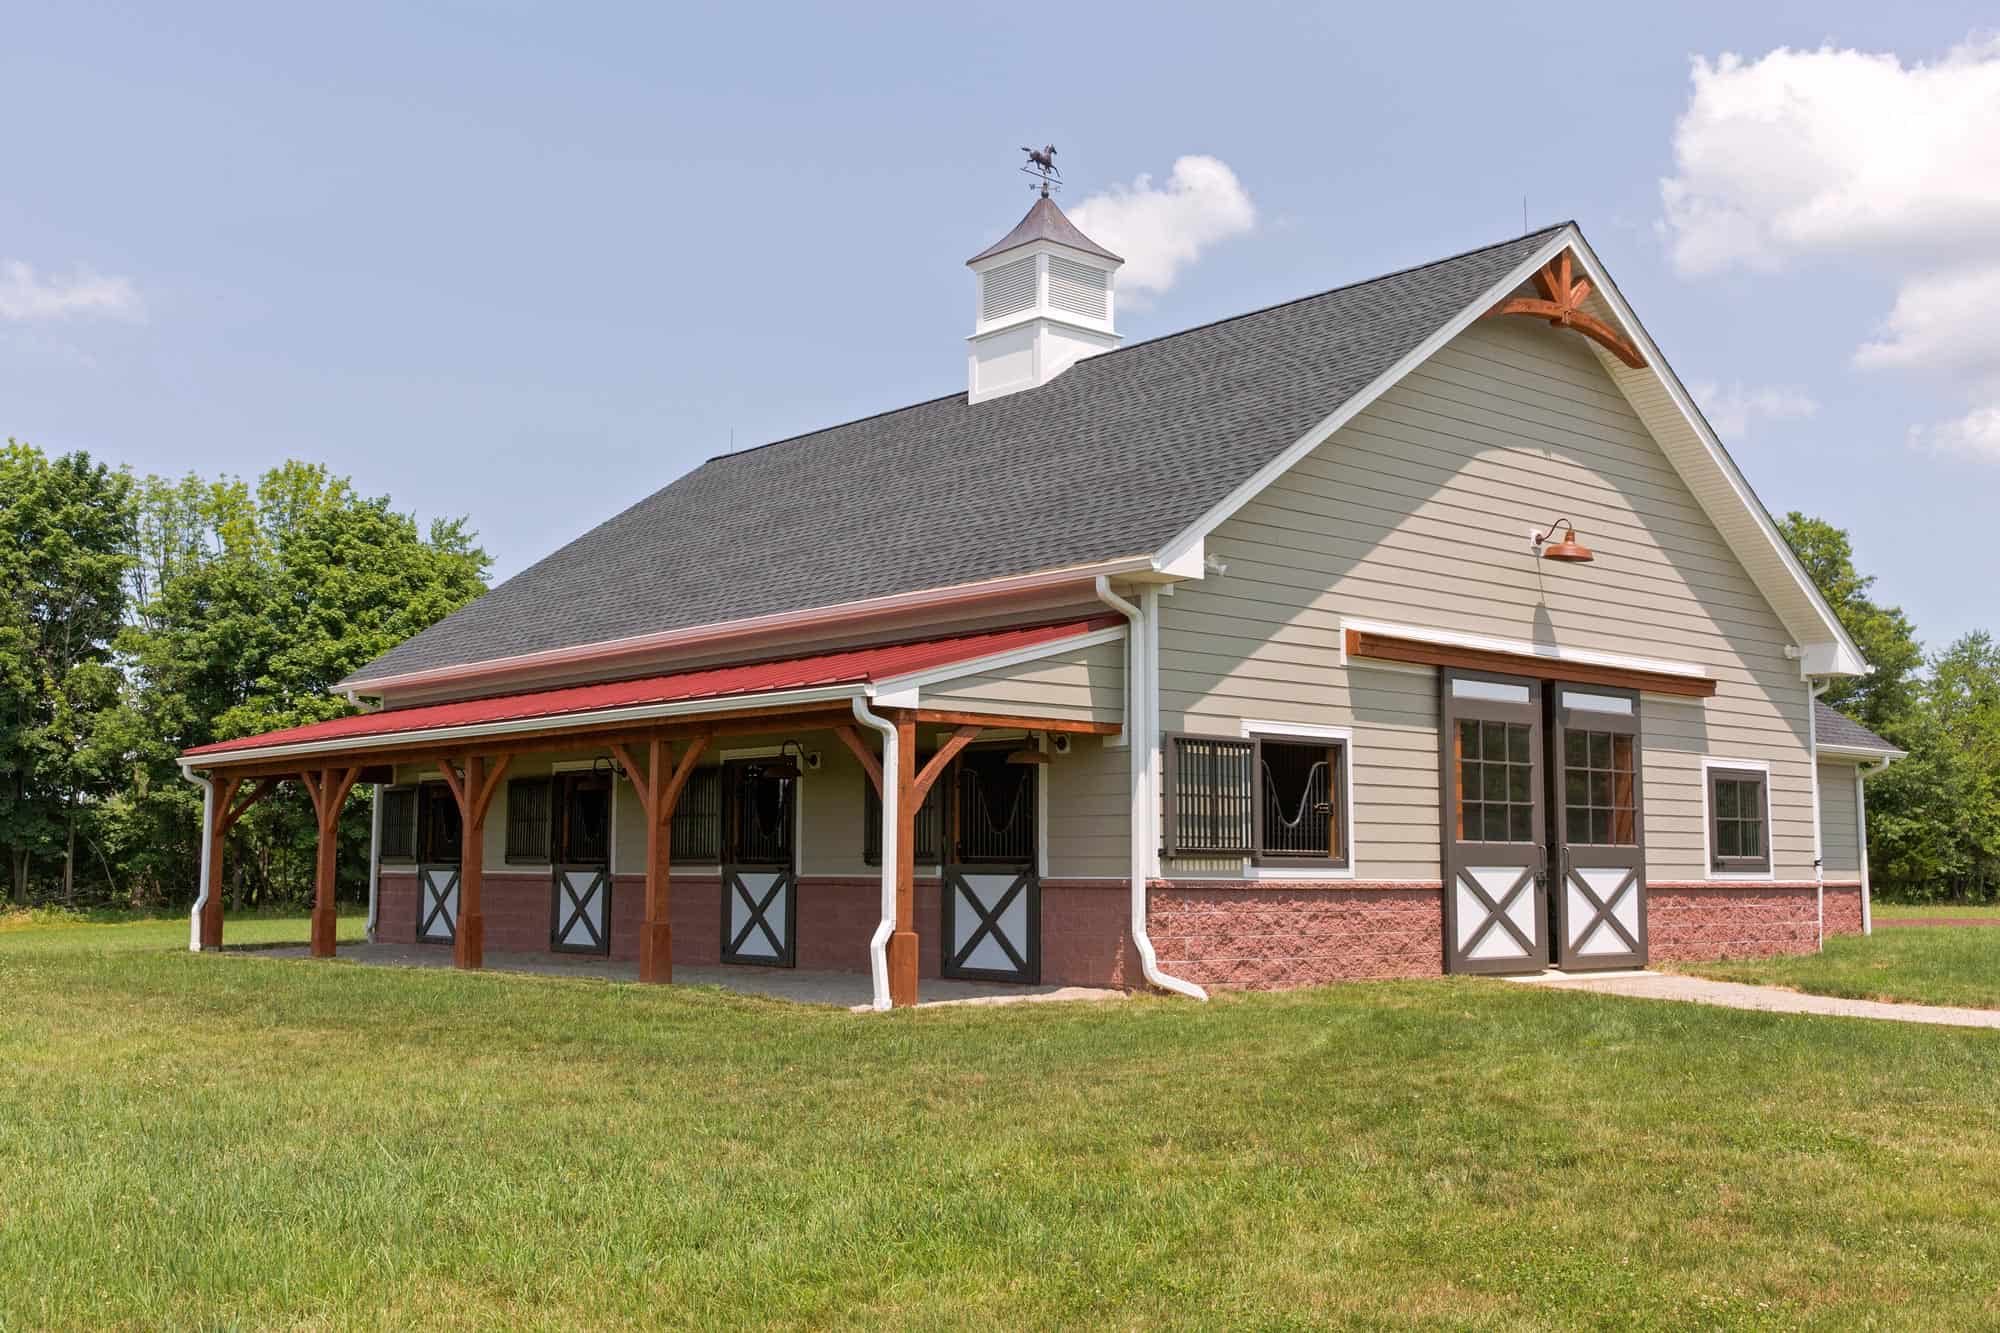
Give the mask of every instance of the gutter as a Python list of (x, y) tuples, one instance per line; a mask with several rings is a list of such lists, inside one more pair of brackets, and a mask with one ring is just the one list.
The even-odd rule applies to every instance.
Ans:
[[(210, 833), (214, 826), (214, 788), (211, 778), (196, 775), (183, 767), (181, 776), (203, 789), (203, 812), (198, 893), (191, 910), (189, 952), (201, 952), (201, 919), (209, 894), (211, 862), (214, 840)], [(371, 879), (371, 908), (372, 904), (372, 883)]]
[(889, 779), (899, 773), (898, 732), (895, 724), (873, 712), (866, 698), (857, 695), (850, 702), (855, 719), (883, 735), (881, 810), (883, 823), (881, 838), (881, 917), (868, 945), (873, 994), (872, 1007), (879, 1012), (892, 1008), (887, 960), (887, 946), (896, 927), (899, 850), (897, 844), (899, 783)]
[(1146, 980), (1155, 987), (1205, 1001), (1207, 992), (1198, 985), (1165, 973), (1160, 967), (1147, 928), (1148, 891), (1156, 812), (1150, 788), (1157, 743), (1152, 704), (1154, 699), (1153, 652), (1145, 615), (1140, 608), (1111, 590), (1108, 576), (1100, 575), (1094, 580), (1097, 599), (1126, 617), (1130, 629), (1127, 635), (1126, 735), (1129, 758), (1131, 912), (1130, 929)]
[(1907, 756), (1906, 750), (1882, 753), (1879, 763), (1855, 765), (1854, 788), (1855, 792), (1857, 848), (1861, 882), (1863, 936), (1872, 936), (1872, 887), (1870, 873), (1865, 804), (1865, 779), (1882, 771), (1897, 759)]

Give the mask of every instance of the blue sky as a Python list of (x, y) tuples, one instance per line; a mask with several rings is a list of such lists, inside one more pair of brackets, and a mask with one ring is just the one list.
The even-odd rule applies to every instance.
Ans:
[[(505, 575), (713, 454), (962, 388), (972, 286), (962, 260), (1009, 228), (1030, 201), (1015, 146), (1055, 141), (1071, 207), (1120, 190), (1136, 225), (1187, 226), (1207, 243), (1119, 320), (1128, 339), (1154, 335), (1502, 238), (1531, 223), (1576, 217), (1681, 376), (1706, 395), (1738, 458), (1773, 511), (1802, 508), (1850, 528), (1883, 597), (1904, 604), (1933, 648), (1974, 626), (2000, 627), (1999, 487), (2000, 291), (2000, 63), (1977, 5), (1733, 4), (1574, 8), (1527, 5), (1325, 7), (803, 9), (492, 5), (109, 7), (13, 3), (0, 63), (0, 431), (56, 451), (80, 448), (144, 471), (252, 474), (287, 456), (321, 460), (421, 515), (468, 514)], [(1241, 198), (1176, 191), (1175, 162), (1193, 156), (1223, 163)]]

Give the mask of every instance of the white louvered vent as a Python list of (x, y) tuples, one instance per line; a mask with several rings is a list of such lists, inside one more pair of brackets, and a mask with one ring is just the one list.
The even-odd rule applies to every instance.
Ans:
[(984, 275), (981, 298), (981, 320), (989, 322), (1028, 310), (1035, 305), (1037, 281), (1035, 258), (1029, 257), (992, 269)]
[(1088, 318), (1101, 320), (1107, 318), (1109, 273), (1056, 255), (1048, 257), (1049, 271), (1049, 301), (1052, 308)]

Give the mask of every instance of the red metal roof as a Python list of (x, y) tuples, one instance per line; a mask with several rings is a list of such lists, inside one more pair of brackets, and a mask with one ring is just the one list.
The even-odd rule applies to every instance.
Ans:
[(1102, 616), (1076, 621), (841, 651), (758, 663), (703, 669), (612, 683), (577, 686), (459, 702), (416, 706), (357, 715), (190, 748), (183, 757), (221, 755), (240, 750), (336, 741), (445, 728), (546, 719), (554, 726), (563, 716), (645, 705), (690, 702), (841, 685), (870, 683), (1066, 639), (1122, 623), (1118, 616)]

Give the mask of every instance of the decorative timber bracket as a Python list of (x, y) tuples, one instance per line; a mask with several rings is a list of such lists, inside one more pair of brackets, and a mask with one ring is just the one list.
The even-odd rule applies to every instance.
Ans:
[(1566, 249), (1558, 257), (1535, 272), (1531, 277), (1541, 297), (1511, 297), (1489, 310), (1485, 316), (1522, 315), (1545, 319), (1553, 326), (1571, 328), (1602, 345), (1628, 366), (1637, 369), (1647, 366), (1644, 357), (1631, 342), (1605, 322), (1583, 310), (1582, 306), (1593, 288), (1588, 278), (1573, 279), (1571, 252)]

